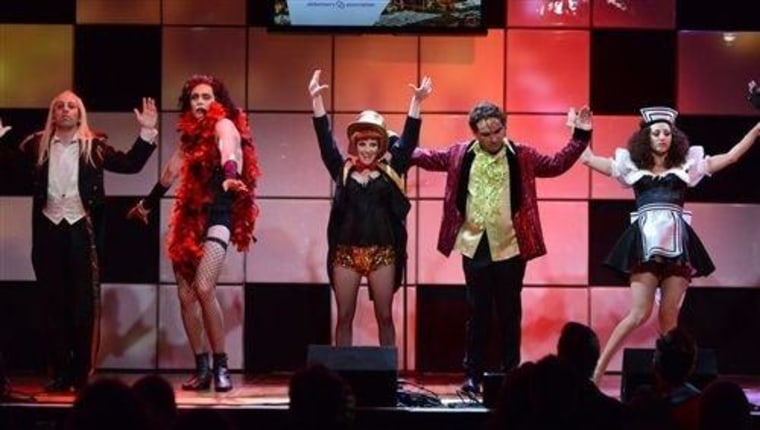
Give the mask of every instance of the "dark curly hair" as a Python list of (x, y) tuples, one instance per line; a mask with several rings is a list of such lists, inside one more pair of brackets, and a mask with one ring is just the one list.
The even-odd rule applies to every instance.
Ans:
[[(632, 134), (628, 141), (627, 146), (634, 164), (641, 169), (650, 169), (654, 167), (654, 158), (652, 154), (650, 132), (651, 134), (651, 123), (647, 123), (642, 121), (637, 131)], [(672, 142), (665, 159), (665, 167), (669, 169), (681, 165), (685, 162), (689, 147), (689, 142), (688, 138), (684, 132), (677, 128), (674, 124), (670, 124), (672, 135)]]
[(492, 118), (496, 118), (501, 121), (502, 125), (506, 125), (506, 115), (503, 110), (493, 103), (484, 101), (478, 103), (470, 110), (468, 123), (471, 130), (475, 133), (478, 131), (477, 124), (484, 119)]
[(190, 99), (192, 91), (198, 84), (207, 84), (212, 88), (215, 100), (223, 106), (225, 110), (227, 118), (234, 120), (238, 114), (238, 109), (232, 100), (229, 92), (226, 87), (218, 78), (208, 75), (193, 75), (185, 81), (178, 99), (178, 105), (181, 112), (188, 112), (191, 108), (191, 104)]

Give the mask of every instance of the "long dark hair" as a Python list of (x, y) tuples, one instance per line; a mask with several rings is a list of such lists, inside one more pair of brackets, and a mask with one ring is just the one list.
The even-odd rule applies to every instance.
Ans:
[[(634, 164), (641, 169), (650, 169), (654, 167), (654, 158), (652, 154), (650, 132), (651, 134), (651, 123), (642, 122), (637, 131), (632, 134), (628, 141), (627, 146)], [(685, 162), (689, 147), (689, 141), (687, 136), (673, 124), (667, 123), (671, 126), (672, 138), (671, 145), (665, 158), (665, 167), (669, 169), (681, 165)]]
[(227, 118), (234, 120), (238, 114), (238, 109), (232, 100), (228, 90), (224, 84), (217, 78), (209, 75), (193, 75), (185, 81), (180, 95), (178, 99), (178, 105), (182, 113), (191, 110), (191, 103), (190, 99), (192, 91), (198, 84), (207, 84), (212, 88), (215, 100), (223, 106), (225, 110)]

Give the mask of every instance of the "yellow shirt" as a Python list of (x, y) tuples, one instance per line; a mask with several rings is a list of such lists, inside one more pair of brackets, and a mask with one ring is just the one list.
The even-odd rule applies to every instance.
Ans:
[(490, 253), (492, 261), (503, 261), (518, 255), (519, 251), (516, 235), (511, 218), (511, 202), (509, 196), (510, 183), (509, 178), (509, 168), (506, 157), (506, 150), (513, 150), (505, 140), (505, 144), (499, 152), (493, 155), (486, 152), (476, 143), (470, 150), (476, 152), (470, 171), (465, 219), (463, 224), (457, 236), (454, 248), (469, 258), (473, 258), (484, 232), (488, 235)]

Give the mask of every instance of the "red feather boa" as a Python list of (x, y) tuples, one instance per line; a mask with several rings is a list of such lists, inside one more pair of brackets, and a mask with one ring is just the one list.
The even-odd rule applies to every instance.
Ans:
[[(181, 136), (181, 148), (184, 158), (180, 174), (180, 183), (170, 221), (168, 239), (168, 250), (169, 256), (180, 276), (192, 282), (203, 252), (203, 246), (207, 225), (208, 211), (217, 193), (223, 192), (221, 187), (215, 188), (213, 178), (214, 170), (221, 164), (221, 158), (216, 137), (215, 128), (217, 122), (227, 116), (224, 109), (219, 103), (212, 103), (208, 113), (200, 121), (190, 112), (183, 113), (178, 123), (178, 130)], [(238, 111), (232, 120), (241, 135), (241, 142), (243, 153), (243, 167), (240, 179), (248, 186), (249, 192), (239, 192), (235, 193), (232, 209), (231, 241), (239, 251), (246, 251), (250, 245), (255, 224), (259, 211), (254, 201), (254, 192), (260, 171), (246, 116), (242, 111)]]

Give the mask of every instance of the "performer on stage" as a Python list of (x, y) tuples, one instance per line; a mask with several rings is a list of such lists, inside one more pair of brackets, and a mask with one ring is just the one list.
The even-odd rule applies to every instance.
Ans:
[(605, 264), (630, 277), (631, 307), (626, 317), (617, 324), (603, 350), (596, 367), (593, 378), (598, 384), (612, 358), (632, 331), (647, 321), (651, 313), (657, 288), (660, 287), (661, 297), (658, 317), (661, 333), (667, 332), (676, 326), (680, 303), (692, 277), (708, 276), (714, 269), (713, 263), (690, 224), (691, 215), (684, 207), (687, 188), (696, 186), (705, 175), (709, 176), (738, 161), (760, 135), (760, 123), (756, 124), (729, 152), (707, 157), (702, 146), (689, 146), (688, 137), (675, 126), (677, 111), (667, 107), (650, 107), (641, 109), (642, 120), (638, 129), (629, 139), (627, 149), (617, 149), (612, 159), (594, 155), (590, 148), (582, 156), (582, 162), (598, 172), (614, 177), (625, 187), (632, 187), (635, 195), (637, 211), (632, 217), (632, 222), (609, 254)]
[(578, 158), (591, 139), (591, 111), (585, 107), (577, 114), (572, 108), (568, 115), (569, 124), (573, 126), (573, 135), (565, 147), (551, 156), (542, 154), (529, 146), (516, 143), (506, 138), (506, 115), (497, 105), (482, 101), (469, 112), (469, 123), (474, 139), (441, 150), (417, 149), (413, 155), (412, 163), (426, 170), (447, 172), (447, 176), (442, 219), (437, 249), (448, 257), (454, 248), (461, 253), (470, 315), (466, 327), (466, 351), (464, 362), (466, 378), (461, 390), (469, 394), (479, 394), (485, 365), (485, 353), (493, 306), (496, 306), (503, 343), (500, 348), (503, 371), (511, 370), (520, 364), (521, 315), (521, 291), (527, 261), (546, 254), (539, 218), (535, 181), (536, 177), (554, 177), (566, 172)]
[(329, 87), (319, 82), (321, 71), (316, 69), (309, 83), (314, 116), (313, 121), (323, 162), (335, 184), (335, 193), (328, 226), (328, 274), (335, 294), (338, 312), (334, 343), (342, 346), (351, 345), (353, 337), (352, 325), (356, 309), (358, 288), (362, 277), (367, 277), (378, 326), (380, 345), (395, 346), (395, 330), (392, 317), (392, 304), (394, 292), (400, 287), (406, 260), (406, 234), (405, 219), (410, 208), (401, 176), (408, 170), (411, 154), (419, 140), (421, 102), (432, 92), (432, 81), (427, 77), (423, 78), (419, 87), (410, 84), (413, 94), (403, 132), (399, 139), (390, 137), (382, 116), (374, 111), (364, 111), (348, 127), (348, 155), (344, 156), (337, 147), (322, 99), (322, 92)]
[(124, 153), (107, 144), (107, 136), (90, 128), (84, 103), (74, 92), (66, 90), (52, 100), (44, 129), (26, 138), (21, 145), (21, 151), (32, 171), (33, 186), (32, 233), (32, 263), (43, 298), (49, 365), (53, 378), (46, 386), (47, 391), (79, 390), (85, 386), (96, 356), (99, 338), (100, 290), (99, 266), (103, 245), (105, 199), (104, 184), (104, 170), (128, 174), (139, 173), (155, 148), (156, 126), (158, 115), (153, 98), (142, 99), (142, 110), (135, 109), (135, 116), (141, 128), (139, 136), (130, 150)]
[[(254, 202), (254, 191), (259, 173), (258, 161), (245, 113), (236, 107), (223, 83), (213, 76), (194, 75), (186, 81), (179, 96), (180, 116), (177, 126), (180, 136), (180, 145), (164, 168), (160, 179), (149, 195), (130, 210), (128, 217), (148, 222), (148, 213), (159, 205), (160, 199), (179, 176), (181, 179), (171, 217), (168, 239), (168, 251), (175, 273), (183, 323), (196, 361), (196, 372), (181, 388), (185, 390), (208, 390), (213, 380), (215, 391), (225, 392), (232, 389), (225, 344), (225, 334), (222, 311), (215, 292), (216, 284), (223, 265), (229, 242), (234, 244), (239, 251), (247, 250), (253, 238), (254, 223), (259, 212)], [(213, 355), (213, 373), (209, 358), (209, 347)]]

